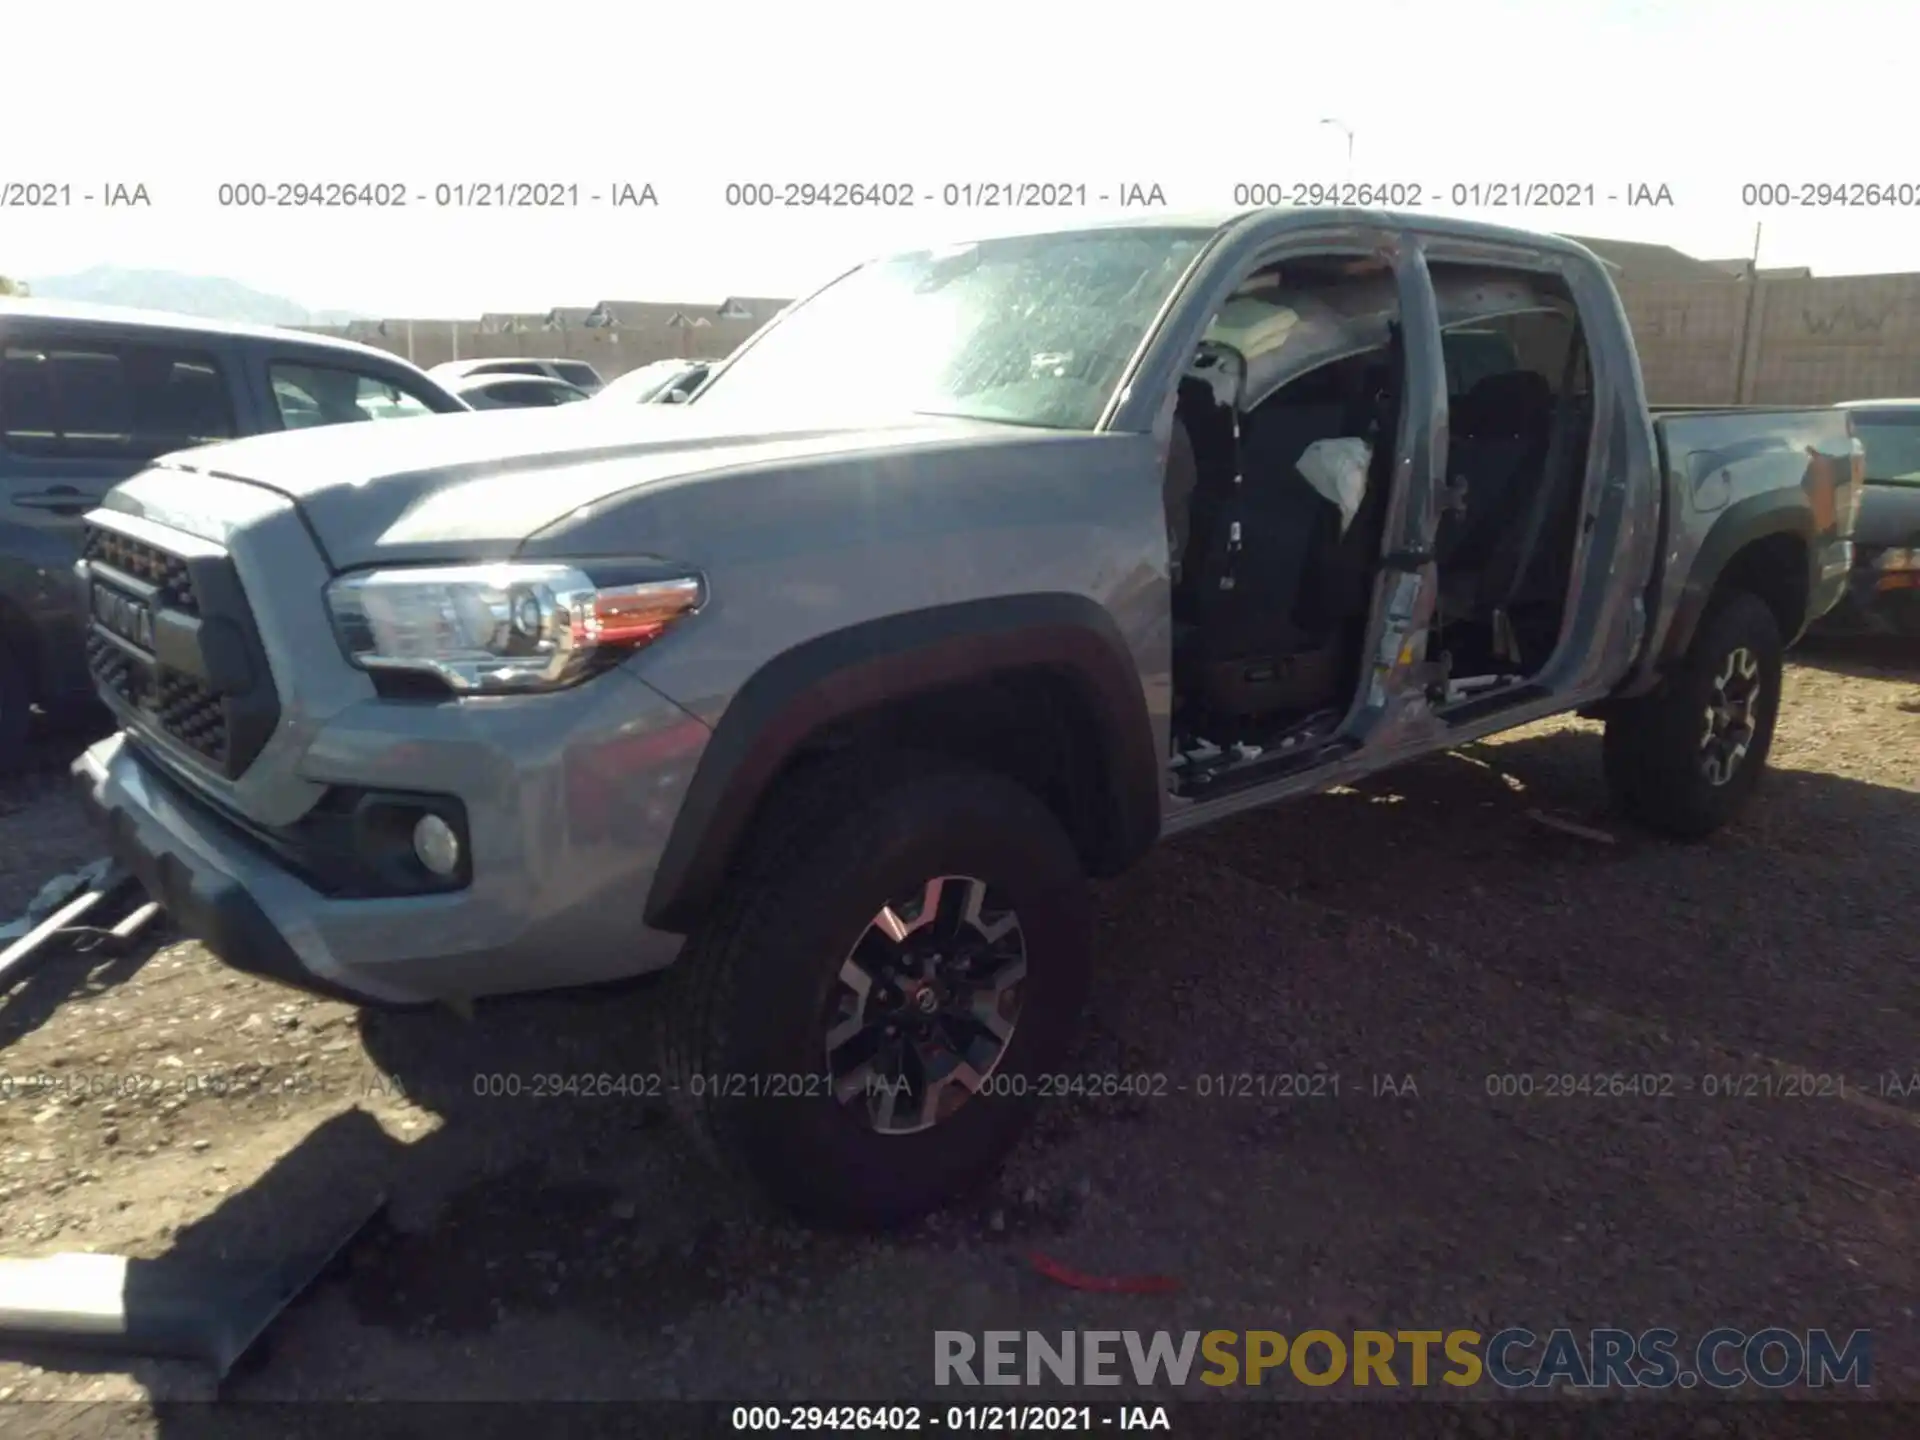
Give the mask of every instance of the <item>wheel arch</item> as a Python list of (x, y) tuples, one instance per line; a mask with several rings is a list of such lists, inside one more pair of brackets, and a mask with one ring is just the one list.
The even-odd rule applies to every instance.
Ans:
[(1791, 644), (1805, 628), (1814, 578), (1813, 518), (1797, 491), (1790, 495), (1760, 495), (1730, 507), (1712, 527), (1694, 560), (1662, 648), (1661, 666), (1670, 666), (1686, 654), (1712, 601), (1732, 588), (1753, 593), (1768, 605), (1780, 627), (1783, 643)]
[(999, 769), (1033, 788), (1062, 821), (1090, 874), (1105, 876), (1125, 870), (1159, 837), (1163, 773), (1137, 664), (1112, 617), (1097, 603), (1079, 594), (1045, 593), (957, 603), (868, 621), (804, 642), (770, 659), (736, 691), (709, 740), (673, 826), (644, 909), (649, 927), (686, 934), (706, 915), (768, 797), (798, 765), (863, 744), (929, 749)]

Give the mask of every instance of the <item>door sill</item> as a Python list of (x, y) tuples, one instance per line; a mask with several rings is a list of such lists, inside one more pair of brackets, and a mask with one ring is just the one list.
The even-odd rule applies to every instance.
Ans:
[(1501, 711), (1545, 698), (1550, 693), (1547, 687), (1537, 682), (1524, 682), (1499, 688), (1440, 708), (1435, 712), (1447, 726), (1458, 726), (1476, 721)]
[(1202, 803), (1306, 772), (1349, 754), (1358, 748), (1358, 742), (1346, 737), (1336, 737), (1285, 749), (1277, 749), (1223, 768), (1191, 776), (1183, 776), (1172, 792), (1177, 798), (1196, 803)]

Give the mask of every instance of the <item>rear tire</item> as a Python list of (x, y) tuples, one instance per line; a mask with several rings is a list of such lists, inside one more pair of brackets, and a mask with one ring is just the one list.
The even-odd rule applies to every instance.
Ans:
[(1719, 830), (1745, 806), (1764, 773), (1777, 718), (1781, 690), (1783, 641), (1770, 607), (1751, 593), (1733, 590), (1713, 599), (1684, 658), (1656, 692), (1609, 711), (1604, 740), (1604, 761), (1609, 788), (1619, 809), (1652, 830), (1679, 839), (1701, 839)]
[[(803, 1220), (836, 1227), (884, 1228), (913, 1220), (990, 1175), (1030, 1119), (1040, 1076), (1058, 1069), (1084, 998), (1091, 960), (1091, 899), (1077, 854), (1057, 819), (1032, 793), (999, 774), (935, 757), (886, 752), (827, 762), (783, 785), (772, 799), (716, 908), (673, 966), (661, 1047), (677, 1108), (705, 1149)], [(892, 1107), (859, 1073), (924, 1042), (939, 1054), (951, 1027), (964, 1035), (966, 1077), (903, 1092)], [(870, 1065), (836, 1075), (865, 1046), (878, 1046)], [(899, 1062), (924, 1081), (941, 1066), (909, 1058)], [(889, 1023), (909, 1034), (882, 1039)]]

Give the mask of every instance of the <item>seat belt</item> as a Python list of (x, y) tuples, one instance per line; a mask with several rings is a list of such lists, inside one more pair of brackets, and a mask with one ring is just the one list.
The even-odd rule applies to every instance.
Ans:
[(1585, 353), (1582, 326), (1576, 320), (1563, 368), (1552, 433), (1543, 465), (1542, 480), (1530, 505), (1520, 543), (1505, 587), (1493, 610), (1491, 628), (1495, 655), (1517, 666), (1523, 662), (1508, 610), (1528, 572), (1543, 529), (1546, 514), (1558, 490), (1573, 416), (1576, 412), (1572, 391), (1580, 362)]
[(1227, 524), (1224, 555), (1217, 587), (1221, 592), (1236, 589), (1239, 559), (1244, 548), (1242, 518), (1245, 505), (1245, 448), (1242, 418), (1236, 402), (1230, 408), (1231, 430), (1231, 488), (1222, 507)]

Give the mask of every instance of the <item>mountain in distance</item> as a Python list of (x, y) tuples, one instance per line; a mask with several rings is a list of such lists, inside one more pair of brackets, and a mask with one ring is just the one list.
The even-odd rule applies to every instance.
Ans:
[(227, 278), (191, 275), (167, 270), (144, 270), (99, 266), (75, 274), (27, 279), (33, 298), (125, 306), (176, 313), (200, 318), (282, 326), (339, 325), (364, 317), (355, 312), (339, 310), (312, 311), (284, 297), (268, 294)]

